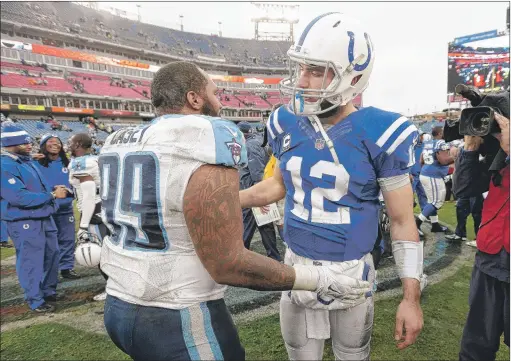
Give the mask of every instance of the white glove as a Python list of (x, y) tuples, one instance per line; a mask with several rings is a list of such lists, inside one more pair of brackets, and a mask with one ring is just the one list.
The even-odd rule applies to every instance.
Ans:
[(89, 232), (90, 231), (86, 228), (84, 228), (80, 227), (77, 233), (77, 238), (78, 242), (86, 242), (90, 241)]
[[(296, 276), (295, 284), (293, 290), (309, 290), (317, 293), (323, 299), (327, 302), (327, 298), (333, 298), (345, 300), (357, 300), (364, 297), (366, 293), (370, 292), (372, 288), (369, 282), (362, 280), (364, 269), (364, 261), (354, 260), (331, 265), (315, 266), (294, 265)], [(306, 280), (312, 278), (317, 280), (315, 287), (311, 289), (311, 283)]]
[(448, 175), (443, 178), (443, 179), (446, 184), (448, 182), (452, 179), (452, 175)]
[(318, 267), (319, 275), (318, 287), (316, 291), (320, 297), (324, 299), (330, 297), (345, 300), (356, 300), (364, 297), (366, 293), (370, 292), (372, 288), (369, 282), (362, 279), (364, 268), (364, 262), (356, 260), (339, 263), (339, 264), (329, 265)]

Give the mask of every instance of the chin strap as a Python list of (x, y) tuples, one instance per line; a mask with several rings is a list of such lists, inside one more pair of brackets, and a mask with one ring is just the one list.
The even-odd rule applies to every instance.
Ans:
[(312, 114), (309, 118), (312, 124), (316, 126), (319, 130), (322, 136), (326, 143), (335, 163), (338, 166), (340, 166), (339, 158), (338, 157), (334, 147), (333, 143), (324, 129), (321, 122), (318, 117), (319, 116), (313, 115)]

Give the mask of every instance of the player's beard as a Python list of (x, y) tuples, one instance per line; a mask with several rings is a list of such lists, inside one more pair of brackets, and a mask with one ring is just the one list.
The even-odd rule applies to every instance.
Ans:
[[(324, 124), (330, 124), (334, 119), (336, 115), (338, 115), (341, 109), (341, 106), (338, 106), (328, 111), (318, 115), (319, 120)], [(328, 108), (334, 105), (326, 100), (322, 100), (324, 101), (320, 104), (321, 111)]]
[(215, 111), (211, 103), (207, 97), (206, 96), (204, 103), (204, 104), (201, 110), (201, 114), (208, 116), (217, 117), (219, 116), (220, 112), (221, 111)]

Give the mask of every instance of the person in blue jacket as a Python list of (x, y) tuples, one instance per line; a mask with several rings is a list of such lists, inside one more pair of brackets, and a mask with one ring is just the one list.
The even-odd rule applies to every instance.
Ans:
[[(74, 272), (75, 230), (75, 222), (73, 210), (73, 198), (71, 193), (67, 198), (61, 199), (57, 201), (59, 207), (57, 212), (52, 216), (55, 222), (58, 230), (59, 258), (59, 267), (62, 278), (77, 279), (81, 277)], [(52, 134), (48, 134), (41, 137), (38, 164), (40, 170), (51, 188), (59, 185), (63, 185), (70, 189), (68, 166), (70, 162), (64, 150), (63, 144), (61, 140), (57, 135)]]
[(25, 299), (32, 310), (36, 312), (52, 312), (55, 308), (52, 303), (56, 301), (56, 291), (58, 279), (58, 254), (57, 231), (52, 215), (57, 211), (58, 206), (55, 200), (64, 198), (68, 195), (64, 187), (56, 187), (54, 192), (46, 182), (38, 167), (31, 157), (32, 139), (24, 129), (15, 125), (2, 126), (0, 163), (1, 175), (0, 199), (1, 219), (6, 222), (8, 233), (14, 244), (16, 251), (16, 269), (19, 282), (24, 291)]

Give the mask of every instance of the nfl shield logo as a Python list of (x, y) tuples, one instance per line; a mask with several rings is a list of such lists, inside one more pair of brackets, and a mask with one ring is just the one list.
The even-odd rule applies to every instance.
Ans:
[(321, 150), (323, 149), (325, 145), (325, 141), (322, 139), (317, 139), (315, 143), (315, 147), (317, 150)]
[(231, 142), (227, 142), (225, 143), (228, 148), (231, 152), (234, 163), (236, 166), (241, 160), (241, 149), (242, 149), (241, 145), (237, 142), (235, 138), (233, 138)]

